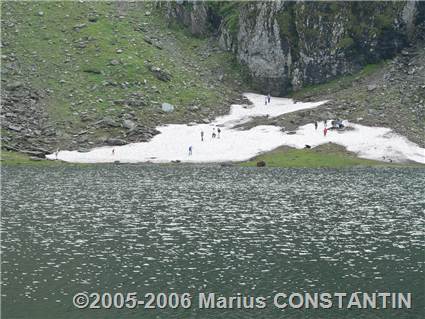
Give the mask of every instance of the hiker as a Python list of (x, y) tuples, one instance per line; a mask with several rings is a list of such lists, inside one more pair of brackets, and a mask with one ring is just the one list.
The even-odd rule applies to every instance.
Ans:
[(192, 154), (192, 146), (189, 146), (189, 156), (193, 155)]
[(267, 97), (268, 101), (269, 105), (271, 100), (270, 92)]
[(115, 149), (112, 149), (112, 155), (115, 155)]
[(219, 127), (217, 130), (218, 134), (217, 135), (218, 140), (220, 137), (220, 135), (221, 131)]
[(325, 138), (326, 137), (328, 129), (325, 127), (323, 131), (324, 133)]
[(201, 141), (205, 140), (203, 139), (204, 137), (204, 133), (205, 132), (201, 131)]
[(325, 118), (324, 122), (324, 126), (326, 129), (327, 125), (327, 120)]
[(57, 161), (58, 157), (59, 149), (57, 149), (55, 153), (55, 157)]
[(216, 136), (215, 128), (213, 128), (212, 136), (213, 140)]
[(267, 96), (265, 96), (265, 105), (267, 105), (267, 102), (268, 100)]
[(314, 122), (315, 128), (316, 131), (318, 128), (318, 122), (316, 121)]

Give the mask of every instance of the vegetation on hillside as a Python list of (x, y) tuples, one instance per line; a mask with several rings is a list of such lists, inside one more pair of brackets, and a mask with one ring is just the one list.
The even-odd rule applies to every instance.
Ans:
[[(10, 84), (21, 83), (20, 89), (44, 93), (39, 106), (46, 109), (49, 123), (58, 135), (56, 140), (67, 148), (74, 135), (88, 129), (86, 140), (102, 142), (107, 137), (124, 138), (128, 132), (122, 125), (122, 119), (130, 119), (140, 127), (154, 127), (159, 124), (197, 121), (227, 110), (231, 100), (240, 90), (241, 78), (234, 70), (234, 59), (230, 53), (222, 52), (210, 40), (191, 37), (184, 28), (168, 29), (161, 6), (157, 8), (153, 2), (79, 2), (75, 1), (41, 2), (2, 2), (2, 79), (5, 90)], [(93, 125), (106, 117), (114, 119), (119, 125), (104, 128)], [(165, 113), (160, 109), (163, 102), (174, 104), (175, 112)], [(2, 135), (12, 138), (20, 134), (16, 131), (4, 129)]]
[(282, 147), (267, 153), (258, 156), (246, 162), (241, 163), (241, 166), (256, 166), (258, 161), (264, 161), (268, 167), (283, 167), (306, 168), (343, 168), (357, 166), (363, 167), (368, 166), (403, 167), (424, 167), (423, 165), (417, 164), (397, 164), (377, 161), (359, 158), (354, 154), (347, 151), (344, 147), (330, 143), (329, 144), (325, 144), (312, 149), (296, 149), (288, 147)]

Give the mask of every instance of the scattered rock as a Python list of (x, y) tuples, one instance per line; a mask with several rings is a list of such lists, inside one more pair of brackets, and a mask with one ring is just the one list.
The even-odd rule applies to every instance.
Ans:
[(168, 72), (158, 67), (150, 66), (149, 69), (158, 79), (162, 81), (167, 82), (171, 80), (171, 74)]
[(190, 111), (195, 112), (199, 110), (199, 107), (196, 105), (190, 105), (188, 108)]
[(16, 132), (19, 132), (23, 129), (21, 128), (23, 127), (14, 125), (10, 125), (9, 124), (8, 129)]
[(106, 144), (107, 144), (111, 146), (119, 146), (126, 145), (127, 143), (126, 141), (121, 139), (115, 138), (109, 138), (106, 140)]
[(23, 85), (23, 83), (19, 81), (17, 81), (6, 85), (6, 89), (10, 91), (14, 91), (22, 87)]
[(86, 73), (97, 74), (101, 74), (101, 71), (97, 69), (93, 68), (87, 68), (82, 71)]
[(153, 40), (147, 36), (146, 35), (143, 39), (145, 42), (151, 45), (153, 44)]
[(266, 166), (266, 162), (264, 161), (258, 161), (256, 164), (257, 167), (265, 167)]
[(74, 30), (78, 31), (83, 28), (86, 27), (86, 24), (82, 23), (83, 24), (78, 24), (73, 27)]
[(123, 99), (116, 99), (118, 100), (114, 100), (113, 103), (115, 105), (125, 105), (126, 103), (127, 102)]
[(112, 127), (119, 127), (120, 125), (115, 121), (111, 118), (109, 117), (107, 117), (103, 119), (102, 122), (104, 125)]
[(162, 106), (161, 107), (163, 111), (168, 113), (169, 112), (175, 111), (174, 110), (174, 106), (168, 103), (162, 103)]
[(230, 167), (234, 166), (234, 164), (230, 162), (224, 162), (226, 163), (221, 163), (220, 166), (223, 167)]
[(98, 20), (98, 16), (97, 16), (91, 15), (93, 16), (89, 16), (88, 20), (91, 22), (97, 22)]
[(368, 85), (367, 88), (368, 91), (374, 91), (377, 87), (377, 85), (373, 84), (372, 85)]
[(23, 150), (19, 150), (19, 152), (32, 156), (41, 158), (45, 158), (45, 153), (40, 151)]
[(123, 127), (128, 129), (131, 130), (135, 129), (136, 125), (137, 124), (132, 121), (127, 119), (128, 120), (124, 120), (123, 123)]
[(115, 65), (113, 66), (118, 65), (121, 63), (118, 61), (118, 60), (114, 59), (115, 60), (111, 60), (109, 64), (111, 65)]

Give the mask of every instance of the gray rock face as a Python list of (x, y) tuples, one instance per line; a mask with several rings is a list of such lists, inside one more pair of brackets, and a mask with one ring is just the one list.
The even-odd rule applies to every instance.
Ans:
[(203, 36), (207, 34), (209, 29), (208, 14), (208, 10), (207, 5), (200, 2), (193, 2), (191, 5), (191, 9), (189, 10), (184, 6), (184, 2), (178, 2), (175, 4), (169, 3), (167, 7), (167, 16), (169, 20), (176, 20), (183, 23), (186, 27), (187, 26), (192, 34), (198, 36)]
[[(366, 63), (375, 62), (400, 49), (407, 43), (405, 34), (400, 34), (402, 27), (394, 22), (391, 26), (393, 34), (390, 40), (375, 22), (382, 13), (388, 21), (397, 19), (398, 15), (390, 16), (383, 5), (375, 5), (375, 11), (371, 10), (368, 17), (362, 13), (364, 9), (360, 9), (353, 4), (345, 7), (336, 4), (299, 2), (295, 3), (273, 2), (267, 3), (261, 2), (244, 6), (239, 18), (239, 26), (236, 51), (240, 62), (248, 66), (254, 82), (261, 91), (280, 95), (292, 90), (296, 90), (306, 85), (322, 83), (338, 76), (359, 70)], [(366, 36), (362, 36), (362, 30), (357, 30), (353, 16), (374, 27), (369, 29)], [(384, 38), (387, 43), (385, 49), (380, 45)]]
[(350, 74), (359, 70), (364, 66), (393, 56), (409, 43), (419, 36), (418, 26), (425, 24), (425, 6), (420, 2), (369, 2), (365, 3), (347, 2), (309, 2), (265, 1), (263, 2), (241, 2), (234, 4), (232, 9), (218, 5), (202, 4), (192, 6), (186, 3), (168, 5), (168, 17), (181, 22), (192, 30), (195, 24), (205, 30), (205, 23), (209, 24), (209, 28), (218, 33), (219, 43), (223, 50), (231, 51), (236, 55), (239, 62), (247, 67), (253, 83), (256, 88), (264, 93), (283, 95), (293, 90), (297, 90), (304, 86), (326, 82), (341, 75)]

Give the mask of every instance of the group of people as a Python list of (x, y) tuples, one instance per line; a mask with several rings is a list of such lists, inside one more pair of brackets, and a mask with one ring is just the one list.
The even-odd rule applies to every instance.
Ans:
[[(221, 132), (220, 128), (217, 128), (217, 134), (215, 129), (214, 127), (212, 133), (212, 137), (213, 139), (218, 138), (220, 138), (220, 134)], [(204, 141), (204, 131), (201, 131), (201, 141)]]
[[(219, 128), (218, 127), (216, 131), (216, 128), (214, 127), (211, 135), (212, 139), (218, 138), (219, 139), (220, 139), (221, 129)], [(188, 150), (188, 154), (190, 157), (193, 153), (193, 147), (194, 146), (190, 145)], [(204, 140), (204, 135), (205, 135), (203, 130), (201, 130), (200, 134), (202, 143)]]
[[(326, 136), (328, 131), (327, 124), (327, 120), (324, 120), (324, 126), (323, 133), (326, 138)], [(316, 131), (318, 128), (318, 122), (316, 121), (314, 122), (315, 128)]]

